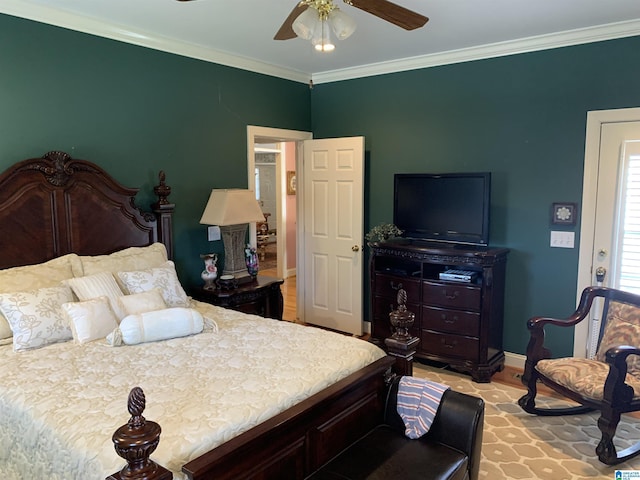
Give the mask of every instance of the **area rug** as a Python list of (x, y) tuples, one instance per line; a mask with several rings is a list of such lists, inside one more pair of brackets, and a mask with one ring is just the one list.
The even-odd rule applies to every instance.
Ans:
[[(414, 366), (414, 376), (428, 379), (449, 385), (452, 389), (483, 398), (485, 402), (485, 417), (480, 478), (489, 480), (516, 479), (561, 480), (579, 480), (586, 479), (609, 480), (627, 477), (615, 477), (616, 470), (628, 471), (640, 470), (640, 456), (614, 467), (607, 466), (598, 461), (595, 450), (600, 438), (600, 432), (597, 426), (598, 413), (556, 417), (539, 417), (525, 413), (516, 402), (526, 391), (496, 382), (486, 383), (475, 383), (466, 375), (417, 363)], [(640, 440), (640, 419), (624, 415), (619, 425), (614, 442), (619, 451)], [(536, 402), (538, 406), (563, 402), (559, 399), (538, 396)]]
[(277, 268), (277, 246), (275, 242), (266, 245), (263, 251), (260, 251), (259, 264), (259, 269), (273, 269)]

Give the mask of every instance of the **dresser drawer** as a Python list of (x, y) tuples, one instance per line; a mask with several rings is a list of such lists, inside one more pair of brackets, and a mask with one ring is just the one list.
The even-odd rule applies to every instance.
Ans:
[(394, 304), (397, 304), (396, 299), (400, 284), (407, 293), (407, 302), (420, 302), (420, 281), (409, 277), (400, 277), (376, 273), (375, 276), (375, 289), (374, 294), (377, 295), (389, 297), (394, 299)]
[(419, 348), (425, 352), (443, 357), (461, 359), (473, 361), (478, 361), (479, 343), (478, 338), (445, 333), (441, 333), (423, 329), (421, 333), (421, 342)]
[(424, 281), (422, 288), (422, 302), (426, 304), (435, 305), (446, 307), (452, 307), (456, 309), (480, 311), (481, 305), (481, 289), (479, 286), (471, 285), (448, 283), (443, 283)]
[(429, 306), (423, 306), (422, 313), (422, 328), (425, 329), (458, 334), (475, 337), (479, 337), (480, 327), (480, 314), (475, 312), (455, 310)]

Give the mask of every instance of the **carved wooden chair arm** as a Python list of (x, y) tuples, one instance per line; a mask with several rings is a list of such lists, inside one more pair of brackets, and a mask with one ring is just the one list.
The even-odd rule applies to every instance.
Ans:
[(580, 301), (574, 312), (569, 316), (565, 318), (537, 317), (532, 317), (527, 323), (528, 330), (543, 329), (546, 324), (549, 324), (561, 327), (569, 327), (574, 326), (583, 320), (588, 317), (594, 298), (601, 295), (601, 288), (597, 287), (590, 287), (585, 289), (582, 293)]
[(623, 405), (631, 401), (634, 395), (634, 391), (632, 387), (625, 383), (628, 367), (626, 358), (630, 355), (640, 355), (640, 349), (632, 346), (623, 345), (610, 348), (605, 354), (605, 361), (609, 364), (610, 368), (605, 384), (603, 393), (604, 401), (612, 405)]

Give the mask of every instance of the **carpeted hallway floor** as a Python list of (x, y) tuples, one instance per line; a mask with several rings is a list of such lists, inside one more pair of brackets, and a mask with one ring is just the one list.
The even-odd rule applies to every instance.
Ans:
[[(520, 479), (553, 480), (580, 480), (584, 479), (615, 480), (615, 470), (640, 470), (640, 456), (615, 467), (606, 466), (597, 460), (595, 449), (601, 435), (597, 425), (598, 413), (559, 417), (539, 417), (524, 413), (516, 402), (524, 394), (524, 390), (495, 382), (482, 384), (474, 382), (466, 375), (415, 363), (413, 375), (449, 385), (453, 389), (483, 398), (486, 404), (483, 446), (480, 478), (487, 480), (516, 480)], [(625, 415), (618, 428), (616, 445), (620, 449), (640, 440), (640, 420)], [(557, 403), (562, 400), (538, 397), (540, 406), (545, 401)]]

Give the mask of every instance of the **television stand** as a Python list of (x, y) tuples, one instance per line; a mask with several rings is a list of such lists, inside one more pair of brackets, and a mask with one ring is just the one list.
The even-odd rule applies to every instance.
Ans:
[[(453, 245), (403, 239), (373, 245), (370, 259), (372, 340), (381, 343), (392, 334), (388, 314), (396, 308), (398, 288), (403, 288), (407, 293), (406, 308), (415, 314), (415, 322), (409, 332), (420, 339), (415, 358), (444, 363), (456, 370), (469, 373), (475, 382), (489, 382), (493, 373), (504, 368), (504, 354), (502, 344), (505, 277), (508, 249), (477, 246)], [(449, 270), (472, 272), (470, 281), (441, 279), (441, 274)]]

